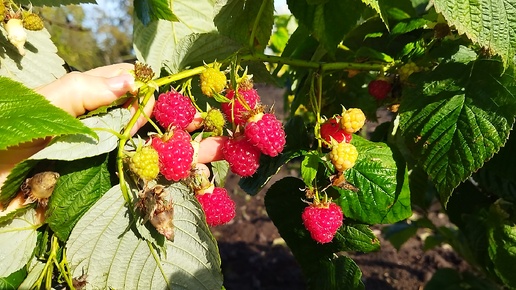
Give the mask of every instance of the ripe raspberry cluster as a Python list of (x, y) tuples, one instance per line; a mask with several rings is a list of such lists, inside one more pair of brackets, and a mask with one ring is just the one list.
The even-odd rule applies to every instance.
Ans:
[(320, 132), (324, 147), (330, 147), (329, 157), (337, 172), (342, 172), (353, 167), (358, 157), (358, 152), (355, 146), (350, 143), (352, 139), (352, 134), (357, 132), (365, 125), (366, 118), (361, 109), (355, 108), (351, 108), (343, 111), (341, 115), (334, 116), (326, 121), (321, 125)]
[(226, 92), (226, 97), (230, 102), (222, 103), (221, 108), (223, 112), (236, 129), (231, 137), (225, 142), (223, 150), (224, 158), (229, 164), (232, 172), (243, 177), (251, 176), (255, 173), (259, 166), (260, 155), (263, 154), (273, 157), (277, 156), (282, 152), (286, 142), (286, 135), (282, 124), (272, 112), (266, 112), (264, 107), (261, 103), (261, 99), (250, 80), (243, 78), (239, 85), (237, 90), (229, 89)]

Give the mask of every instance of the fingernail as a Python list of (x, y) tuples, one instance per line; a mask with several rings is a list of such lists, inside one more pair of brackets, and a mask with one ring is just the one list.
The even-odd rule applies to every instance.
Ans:
[(128, 74), (123, 74), (118, 76), (107, 79), (107, 83), (111, 90), (122, 90), (131, 91), (134, 86), (134, 78), (132, 75)]

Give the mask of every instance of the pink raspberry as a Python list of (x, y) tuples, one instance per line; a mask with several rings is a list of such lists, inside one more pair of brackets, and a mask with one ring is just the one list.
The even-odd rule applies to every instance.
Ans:
[(246, 138), (240, 135), (239, 137), (227, 139), (224, 145), (222, 150), (225, 160), (229, 163), (231, 171), (236, 174), (243, 177), (247, 177), (253, 175), (259, 167), (259, 161), (261, 153), (260, 150), (248, 142)]
[[(256, 90), (251, 88), (249, 89), (239, 88), (238, 93), (239, 97), (235, 98), (235, 90), (228, 90), (226, 96), (229, 99), (234, 101), (227, 103), (222, 103), (221, 106), (222, 112), (226, 115), (228, 120), (233, 123), (237, 125), (243, 125), (246, 121), (247, 113), (251, 110), (255, 109), (260, 102), (260, 98)], [(247, 106), (243, 105), (241, 97), (244, 100)]]
[(331, 142), (332, 137), (338, 143), (344, 142), (350, 143), (352, 139), (352, 134), (348, 133), (343, 129), (341, 128), (340, 123), (340, 118), (336, 117), (332, 117), (322, 124), (320, 130), (321, 137), (329, 144), (323, 144), (326, 148)]
[(312, 239), (320, 243), (327, 243), (331, 242), (338, 229), (342, 226), (344, 217), (343, 216), (342, 209), (336, 204), (332, 202), (325, 204), (312, 204), (305, 208), (302, 214), (302, 218), (305, 228), (310, 232)]
[(215, 226), (225, 224), (232, 220), (236, 216), (235, 206), (235, 202), (230, 198), (226, 189), (218, 187), (214, 187), (211, 193), (207, 190), (204, 194), (197, 194), (196, 197), (201, 205), (205, 213), (206, 217), (207, 224), (211, 226)]
[(178, 181), (187, 177), (188, 177), (191, 170), (193, 160), (194, 150), (193, 146), (191, 144), (191, 136), (185, 131), (181, 129), (175, 129), (163, 137), (165, 138), (152, 138), (152, 147), (158, 152), (160, 164), (159, 165), (161, 174), (168, 180)]
[(189, 98), (176, 91), (170, 91), (159, 95), (153, 110), (153, 114), (159, 124), (163, 127), (167, 129), (171, 127), (176, 127), (184, 129), (192, 122), (196, 112), (196, 110)]
[(274, 157), (281, 153), (286, 142), (285, 132), (283, 129), (282, 123), (278, 120), (274, 114), (270, 113), (259, 113), (249, 118), (245, 126), (245, 135), (249, 142), (258, 148), (263, 153), (272, 157)]

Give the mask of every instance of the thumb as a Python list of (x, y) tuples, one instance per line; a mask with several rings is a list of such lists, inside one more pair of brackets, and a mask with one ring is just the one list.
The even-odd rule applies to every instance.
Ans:
[(36, 90), (39, 93), (43, 95), (54, 105), (61, 108), (75, 117), (83, 114), (88, 110), (93, 110), (103, 106), (108, 105), (124, 94), (132, 90), (134, 86), (134, 77), (129, 74), (124, 74), (108, 78), (80, 73), (76, 72), (72, 72), (57, 80), (47, 85)]

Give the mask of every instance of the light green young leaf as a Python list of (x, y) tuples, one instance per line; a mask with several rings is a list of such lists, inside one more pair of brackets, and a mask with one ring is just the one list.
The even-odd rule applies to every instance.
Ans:
[(400, 128), (405, 136), (409, 147), (418, 158), (419, 163), (431, 178), (440, 195), (442, 204), (446, 204), (454, 188), (476, 171), (502, 147), (509, 135), (516, 113), (516, 85), (513, 74), (508, 71), (504, 72), (502, 62), (491, 59), (473, 61), (465, 64), (452, 62), (448, 63), (443, 62), (431, 72), (413, 75), (411, 79), (414, 85), (404, 90), (400, 113)]
[(354, 167), (345, 171), (346, 180), (358, 189), (357, 192), (345, 189), (338, 189), (340, 195), (338, 202), (342, 208), (345, 216), (367, 224), (392, 223), (402, 220), (408, 217), (412, 214), (406, 169), (404, 163), (398, 164), (395, 157), (395, 153), (384, 143), (376, 142), (372, 142), (358, 136), (353, 136), (352, 144), (355, 145), (359, 153), (357, 161)]
[(458, 30), (459, 33), (464, 34), (473, 41), (493, 52), (500, 55), (506, 64), (512, 59), (516, 50), (516, 6), (513, 0), (436, 0), (432, 2), (437, 12), (442, 13), (445, 19)]
[(54, 106), (42, 96), (36, 93), (32, 90), (13, 80), (0, 76), (0, 118), (0, 150), (6, 149), (7, 147), (12, 146), (38, 138), (44, 138), (50, 136), (57, 136), (67, 134), (74, 134), (81, 133), (95, 136), (95, 133), (64, 111)]
[(12, 273), (19, 270), (28, 263), (31, 257), (33, 249), (35, 248), (37, 240), (37, 233), (36, 231), (39, 226), (37, 222), (35, 209), (28, 209), (23, 216), (21, 215), (15, 218), (10, 222), (0, 224), (0, 277), (7, 277)]
[(130, 118), (130, 113), (128, 109), (118, 108), (106, 114), (89, 117), (81, 120), (82, 123), (96, 132), (98, 136), (98, 140), (88, 135), (82, 134), (67, 135), (55, 138), (49, 146), (30, 157), (31, 160), (40, 160), (44, 159), (61, 160), (75, 160), (99, 155), (105, 153), (110, 152), (116, 148), (119, 138), (113, 132), (119, 133), (123, 127), (127, 124)]
[(301, 175), (306, 185), (311, 185), (316, 176), (320, 158), (321, 158), (317, 152), (313, 151), (311, 151), (305, 155), (303, 160), (301, 164)]
[(197, 33), (206, 33), (216, 31), (213, 21), (215, 1), (203, 0), (196, 1), (180, 0), (172, 1), (172, 9), (180, 22), (173, 22), (165, 20), (157, 20), (145, 25), (138, 19), (134, 19), (134, 47), (137, 58), (152, 67), (153, 71), (159, 72), (166, 63), (169, 71), (174, 73), (179, 71), (177, 64), (181, 63), (181, 59), (178, 59), (174, 52), (186, 36)]
[(165, 189), (172, 194), (174, 202), (174, 211), (175, 237), (174, 242), (165, 241), (166, 255), (160, 253), (148, 242), (137, 237), (133, 231), (127, 229), (130, 222), (124, 200), (119, 186), (115, 186), (110, 190), (82, 217), (73, 230), (67, 245), (67, 254), (73, 276), (88, 275), (88, 283), (85, 289), (107, 289), (111, 288), (120, 289), (222, 289), (222, 278), (217, 245), (206, 224), (203, 211), (193, 196), (185, 186), (176, 184)]
[[(26, 54), (22, 56), (18, 53), (17, 49), (7, 40), (1, 28), (0, 31), (0, 47), (2, 47), (4, 52), (0, 54), (0, 75), (7, 77), (20, 82), (30, 88), (34, 88), (51, 82), (67, 73), (63, 66), (64, 62), (57, 54), (57, 48), (50, 39), (50, 35), (46, 29), (39, 31), (27, 31), (27, 41), (25, 45)], [(49, 1), (53, 3), (58, 3), (60, 2)], [(37, 4), (32, 1), (35, 6)]]
[(220, 160), (220, 161), (211, 162), (213, 174), (213, 178), (215, 179), (215, 184), (220, 187), (224, 187), (225, 181), (227, 176), (229, 172), (229, 164), (228, 162), (224, 160)]
[(28, 273), (26, 278), (25, 279), (17, 289), (31, 289), (31, 288), (36, 282), (45, 268), (45, 263), (41, 262), (37, 258), (33, 258), (29, 266), (28, 267)]

